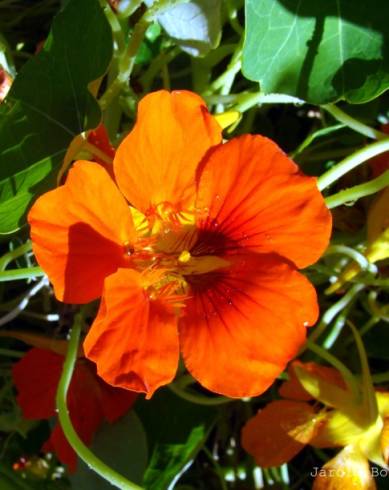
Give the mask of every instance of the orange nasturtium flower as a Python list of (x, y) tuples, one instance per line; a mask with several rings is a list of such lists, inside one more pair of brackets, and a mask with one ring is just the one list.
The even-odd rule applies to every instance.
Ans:
[[(78, 434), (85, 444), (90, 444), (94, 434), (105, 420), (111, 423), (117, 420), (127, 412), (135, 401), (137, 394), (129, 391), (112, 387), (103, 382), (96, 374), (94, 364), (84, 359), (78, 359), (68, 393), (68, 404), (70, 416)], [(49, 350), (37, 348), (32, 348), (13, 368), (13, 379), (18, 392), (17, 400), (25, 417), (31, 420), (49, 419), (56, 416), (55, 405), (56, 391), (61, 374), (64, 360), (63, 356)], [(77, 462), (77, 455), (69, 444), (59, 424), (56, 424), (49, 439), (45, 443), (42, 448), (44, 452), (54, 452), (62, 463), (67, 465), (71, 472), (75, 471)]]
[(85, 356), (97, 364), (97, 372), (107, 383), (152, 395), (157, 388), (170, 382), (175, 377), (180, 351), (190, 373), (207, 389), (232, 397), (253, 396), (265, 391), (305, 341), (306, 326), (313, 324), (319, 316), (315, 289), (298, 270), (315, 262), (327, 247), (332, 220), (313, 178), (303, 175), (295, 164), (269, 139), (260, 136), (244, 135), (223, 144), (220, 126), (210, 114), (201, 98), (188, 91), (158, 91), (147, 96), (140, 102), (136, 124), (117, 149), (113, 164), (115, 182), (101, 166), (85, 161), (77, 161), (69, 172), (65, 185), (43, 195), (34, 204), (29, 214), (34, 254), (53, 284), (56, 298), (69, 303), (87, 303), (102, 296), (100, 309), (84, 343)]
[[(290, 379), (281, 386), (280, 395), (284, 398), (271, 402), (246, 423), (242, 431), (242, 446), (256, 461), (262, 467), (278, 466), (289, 461), (307, 444), (320, 448), (328, 448), (339, 447), (344, 448), (321, 468), (312, 468), (312, 475), (316, 476), (313, 487), (314, 490), (337, 490), (341, 489), (370, 490), (375, 489), (374, 476), (378, 476), (382, 470), (387, 475), (389, 458), (389, 392), (378, 391), (374, 392), (376, 411), (371, 418), (367, 401), (361, 397), (358, 401), (346, 386), (339, 372), (332, 368), (309, 363), (294, 361), (289, 368)], [(369, 460), (384, 469), (369, 468)]]

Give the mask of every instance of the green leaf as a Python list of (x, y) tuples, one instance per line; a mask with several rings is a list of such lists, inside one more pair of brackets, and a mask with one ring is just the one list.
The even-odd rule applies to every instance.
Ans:
[(313, 132), (309, 134), (306, 138), (292, 154), (292, 158), (301, 153), (305, 150), (315, 141), (319, 139), (332, 134), (346, 127), (344, 124), (338, 124), (336, 125), (322, 128)]
[(1, 490), (31, 490), (36, 487), (32, 487), (29, 482), (23, 481), (22, 477), (15, 473), (11, 468), (7, 468), (3, 463), (0, 467), (0, 486)]
[(148, 438), (150, 450), (152, 455), (144, 479), (144, 486), (149, 490), (165, 490), (183, 469), (194, 457), (205, 441), (207, 435), (219, 412), (217, 408), (192, 404), (178, 397), (165, 388), (156, 393), (151, 400), (139, 400), (136, 405), (136, 410), (144, 425)]
[(88, 89), (88, 84), (103, 75), (106, 70), (112, 54), (112, 36), (110, 28), (97, 0), (70, 0), (65, 7), (54, 19), (51, 31), (42, 51), (25, 64), (16, 78), (6, 99), (0, 107), (0, 214), (1, 222), (0, 233), (9, 233), (18, 229), (24, 222), (25, 213), (35, 196), (52, 186), (54, 182), (53, 178), (61, 162), (72, 139), (83, 131), (97, 126), (101, 116), (98, 104)]
[[(113, 424), (104, 424), (95, 436), (91, 449), (102, 461), (133, 482), (139, 484), (142, 480), (143, 475), (147, 462), (147, 444), (146, 437), (141, 423), (139, 419), (133, 411), (132, 411)], [(72, 484), (72, 488), (79, 490), (112, 490), (112, 485), (103, 479), (87, 467), (86, 464), (79, 460), (78, 465), (77, 472), (70, 477)]]
[(154, 451), (150, 462), (144, 477), (143, 485), (150, 490), (164, 490), (179, 476), (181, 471), (189, 464), (205, 440), (207, 435), (204, 426), (198, 426), (191, 431), (187, 441), (183, 444), (161, 444), (156, 447)]
[(389, 3), (385, 0), (373, 0), (369, 2), (344, 0), (246, 0), (246, 34), (243, 55), (243, 72), (247, 78), (260, 82), (261, 88), (265, 93), (283, 93), (293, 95), (315, 104), (322, 104), (344, 99), (352, 103), (360, 103), (368, 101), (378, 96), (389, 87), (389, 60), (387, 20), (389, 16)]
[[(158, 16), (158, 21), (168, 34), (185, 51), (193, 56), (203, 56), (218, 45), (221, 35), (221, 0), (193, 0), (188, 2), (169, 7), (162, 13)], [(145, 0), (146, 5), (151, 6), (155, 0)]]

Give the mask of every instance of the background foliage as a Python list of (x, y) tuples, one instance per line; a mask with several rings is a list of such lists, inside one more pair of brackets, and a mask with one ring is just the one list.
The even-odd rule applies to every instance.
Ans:
[[(2, 334), (21, 330), (44, 337), (66, 338), (75, 311), (55, 300), (50, 288), (45, 286), (34, 295), (28, 295), (40, 275), (31, 252), (25, 216), (32, 202), (43, 192), (56, 186), (75, 156), (91, 156), (86, 134), (103, 120), (114, 147), (133, 125), (138, 99), (157, 88), (188, 88), (202, 95), (213, 113), (237, 110), (241, 115), (226, 130), (226, 137), (249, 132), (264, 134), (274, 139), (308, 174), (320, 176), (374, 141), (386, 141), (380, 127), (389, 121), (389, 72), (388, 31), (389, 3), (385, 0), (317, 0), (228, 0), (158, 1), (52, 0), (45, 2), (2, 0), (0, 4), (0, 66), (14, 81), (6, 99), (0, 105), (0, 233), (1, 237), (0, 282), (0, 376), (3, 382), (0, 392), (0, 466), (1, 490), (113, 488), (80, 462), (77, 474), (69, 476), (54, 457), (44, 460), (39, 451), (49, 432), (48, 422), (34, 423), (24, 420), (16, 403), (10, 372), (13, 363), (29, 348), (25, 342)], [(134, 412), (98, 432), (91, 449), (129, 478), (151, 490), (286, 488), (312, 488), (311, 470), (329, 459), (334, 452), (307, 448), (287, 466), (261, 470), (240, 446), (240, 431), (247, 419), (277, 395), (277, 384), (260, 397), (250, 400), (227, 400), (212, 396), (180, 372), (173, 386), (162, 389), (149, 401), (138, 398)], [(368, 211), (374, 198), (389, 182), (388, 169), (376, 186), (368, 184), (374, 177), (366, 157), (324, 189), (334, 215), (334, 231), (331, 246), (320, 262), (305, 271), (318, 290), (322, 314), (314, 340), (356, 373), (361, 369), (347, 318), (360, 328), (374, 381), (384, 388), (388, 383), (388, 241), (384, 242), (378, 268), (363, 260), (366, 248)], [(325, 294), (326, 287), (353, 261), (366, 266), (333, 294)], [(27, 470), (15, 472), (14, 465), (23, 456), (35, 463)], [(302, 359), (320, 361), (320, 356), (307, 349)], [(388, 480), (376, 478), (377, 487), (384, 489)]]

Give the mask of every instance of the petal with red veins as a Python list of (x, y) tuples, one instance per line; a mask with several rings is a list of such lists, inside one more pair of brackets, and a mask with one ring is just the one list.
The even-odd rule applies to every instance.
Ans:
[(300, 268), (312, 264), (321, 256), (328, 244), (331, 230), (331, 216), (317, 187), (315, 178), (303, 175), (298, 168), (281, 150), (275, 143), (268, 139), (260, 136), (245, 135), (234, 139), (211, 150), (204, 159), (198, 170), (198, 187), (196, 205), (199, 229), (217, 231), (228, 239), (227, 252), (236, 254), (242, 248), (248, 251), (260, 253), (276, 253), (292, 261)]
[(318, 315), (318, 309), (316, 293), (313, 287), (305, 277), (295, 270), (294, 266), (274, 254), (231, 257), (231, 264), (229, 268), (200, 275), (186, 277), (191, 287), (191, 296), (187, 301), (185, 310), (179, 324), (180, 342), (186, 366), (193, 376), (205, 387), (212, 391), (232, 397), (245, 397), (257, 395), (265, 391), (282, 371), (304, 342), (306, 333), (306, 325), (314, 324)]

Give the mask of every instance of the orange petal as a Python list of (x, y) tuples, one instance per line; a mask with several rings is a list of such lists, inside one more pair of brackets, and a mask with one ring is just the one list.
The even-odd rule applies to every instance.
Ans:
[[(314, 431), (315, 423), (313, 422), (315, 415), (313, 407), (306, 403), (294, 401), (280, 400), (270, 403), (247, 422), (242, 431), (242, 446), (247, 452), (253, 456), (257, 464), (262, 467), (278, 466), (287, 462), (293, 458), (304, 446), (309, 440)], [(301, 433), (301, 427), (305, 427), (305, 441), (297, 440), (290, 434), (294, 432), (298, 429)]]
[(221, 128), (209, 113), (203, 100), (195, 94), (187, 91), (179, 91), (169, 92), (162, 90), (148, 95), (139, 102), (137, 121), (133, 129), (118, 148), (114, 162), (114, 171), (119, 187), (130, 202), (144, 213), (152, 206), (166, 201), (179, 210), (194, 202), (195, 173), (197, 166), (208, 149), (221, 141)]
[(338, 387), (346, 390), (346, 386), (342, 377), (339, 371), (331, 367), (320, 365), (313, 362), (303, 363), (299, 361), (293, 361), (288, 369), (289, 380), (284, 382), (279, 389), (279, 393), (282, 397), (290, 399), (306, 401), (311, 400), (312, 396), (305, 390), (298, 379), (294, 368), (297, 366), (322, 379)]
[(375, 482), (367, 460), (357, 448), (353, 446), (347, 446), (336, 456), (324, 465), (318, 472), (313, 485), (313, 490), (376, 490)]
[(235, 257), (230, 268), (211, 273), (186, 277), (192, 287), (192, 291), (179, 326), (182, 351), (187, 368), (201, 384), (212, 391), (232, 397), (244, 397), (258, 395), (267, 389), (304, 342), (306, 330), (304, 326), (315, 322), (318, 314), (317, 300), (315, 290), (306, 278), (296, 271), (292, 265), (275, 255), (266, 255)]
[(316, 261), (327, 247), (331, 229), (331, 216), (317, 187), (315, 178), (305, 176), (299, 172), (298, 167), (269, 139), (259, 136), (246, 135), (235, 139), (210, 151), (199, 168), (198, 179), (198, 194), (196, 204), (200, 228), (217, 230), (229, 239), (235, 252), (240, 248), (261, 253), (270, 253), (274, 252), (291, 260), (299, 267), (304, 267)]
[(124, 260), (124, 251), (123, 244), (135, 240), (131, 214), (127, 204), (106, 172), (102, 167), (91, 162), (79, 161), (72, 168), (64, 185), (41, 196), (35, 203), (30, 211), (28, 218), (31, 228), (31, 236), (35, 255), (39, 264), (48, 275), (54, 287), (56, 298), (69, 303), (86, 303), (99, 297), (102, 291), (104, 278), (117, 270)]
[(170, 382), (174, 377), (177, 368), (179, 353), (176, 323), (176, 316), (172, 310), (159, 299), (151, 300), (143, 286), (143, 277), (138, 273), (130, 269), (119, 269), (116, 273), (108, 277), (105, 282), (102, 302), (97, 316), (85, 340), (84, 345), (86, 356), (97, 364), (98, 374), (109, 384), (139, 392), (145, 392), (149, 398), (157, 388)]

